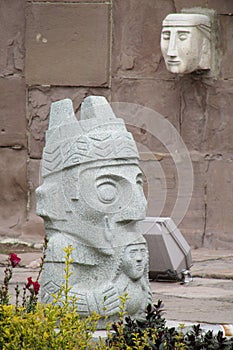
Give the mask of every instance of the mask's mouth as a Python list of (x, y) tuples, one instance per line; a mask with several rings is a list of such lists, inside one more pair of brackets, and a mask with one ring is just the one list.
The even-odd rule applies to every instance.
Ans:
[(168, 60), (168, 64), (171, 65), (179, 65), (181, 62), (182, 61), (176, 60)]

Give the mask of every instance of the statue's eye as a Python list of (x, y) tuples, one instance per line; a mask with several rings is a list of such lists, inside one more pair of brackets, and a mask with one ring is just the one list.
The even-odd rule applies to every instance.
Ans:
[(136, 181), (137, 184), (141, 186), (143, 186), (143, 180), (141, 175), (138, 175)]
[(166, 31), (162, 33), (162, 38), (165, 40), (169, 40), (170, 38), (170, 32), (168, 31)]
[(134, 258), (136, 256), (137, 250), (135, 249), (131, 249), (129, 253), (130, 258)]
[(178, 36), (181, 41), (183, 41), (187, 39), (188, 37), (188, 33), (184, 32), (183, 33), (179, 33), (179, 35)]
[(97, 193), (100, 200), (101, 201), (104, 203), (110, 204), (111, 203), (116, 199), (117, 195), (117, 189), (115, 184), (110, 182), (104, 182), (106, 183), (102, 183), (97, 186)]

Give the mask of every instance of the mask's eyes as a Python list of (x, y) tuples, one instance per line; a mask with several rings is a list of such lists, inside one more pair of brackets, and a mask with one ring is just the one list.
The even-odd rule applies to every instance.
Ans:
[(162, 32), (162, 38), (165, 40), (169, 40), (170, 38), (170, 32), (169, 31), (166, 31)]
[(179, 40), (183, 41), (187, 39), (189, 35), (189, 33), (187, 32), (179, 32), (178, 36)]
[(109, 204), (113, 202), (117, 197), (117, 189), (116, 184), (115, 184), (111, 182), (105, 182), (97, 185), (97, 194), (99, 199), (104, 203)]

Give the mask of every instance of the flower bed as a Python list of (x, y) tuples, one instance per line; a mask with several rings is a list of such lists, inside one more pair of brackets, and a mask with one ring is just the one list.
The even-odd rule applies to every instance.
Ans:
[[(73, 349), (85, 350), (89, 349), (102, 350), (106, 349), (115, 350), (127, 350), (131, 349), (146, 350), (152, 349), (161, 350), (169, 350), (186, 349), (190, 350), (217, 349), (233, 350), (233, 338), (227, 339), (220, 330), (216, 336), (212, 331), (204, 332), (199, 325), (193, 326), (191, 331), (185, 333), (181, 324), (179, 330), (166, 327), (166, 322), (163, 316), (164, 312), (162, 301), (159, 300), (156, 305), (148, 305), (145, 315), (147, 319), (143, 321), (133, 320), (124, 312), (127, 295), (120, 296), (121, 302), (118, 322), (110, 324), (106, 318), (107, 339), (100, 339), (97, 343), (93, 341), (92, 336), (96, 329), (100, 316), (95, 313), (88, 317), (82, 319), (78, 313), (76, 307), (77, 298), (68, 296), (70, 289), (69, 284), (71, 257), (72, 248), (69, 246), (64, 249), (66, 256), (64, 276), (65, 282), (54, 297), (53, 303), (44, 305), (37, 300), (40, 287), (39, 281), (40, 271), (37, 279), (33, 281), (29, 276), (21, 294), (19, 287), (15, 287), (16, 299), (14, 305), (11, 304), (8, 289), (9, 283), (13, 275), (13, 270), (20, 262), (20, 258), (14, 253), (10, 254), (5, 271), (4, 280), (0, 290), (0, 350), (31, 349), (40, 350), (68, 350)], [(20, 294), (23, 301), (18, 302)]]

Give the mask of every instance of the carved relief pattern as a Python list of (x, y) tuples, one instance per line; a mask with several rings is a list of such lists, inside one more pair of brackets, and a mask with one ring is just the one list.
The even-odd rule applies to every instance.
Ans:
[(43, 176), (48, 175), (49, 173), (63, 169), (73, 165), (88, 162), (92, 160), (98, 160), (130, 157), (138, 157), (137, 149), (134, 141), (130, 133), (121, 134), (113, 133), (115, 134), (104, 135), (104, 139), (98, 139), (94, 137), (83, 136), (72, 142), (66, 142), (60, 148), (60, 145), (51, 145), (44, 150), (43, 157)]

